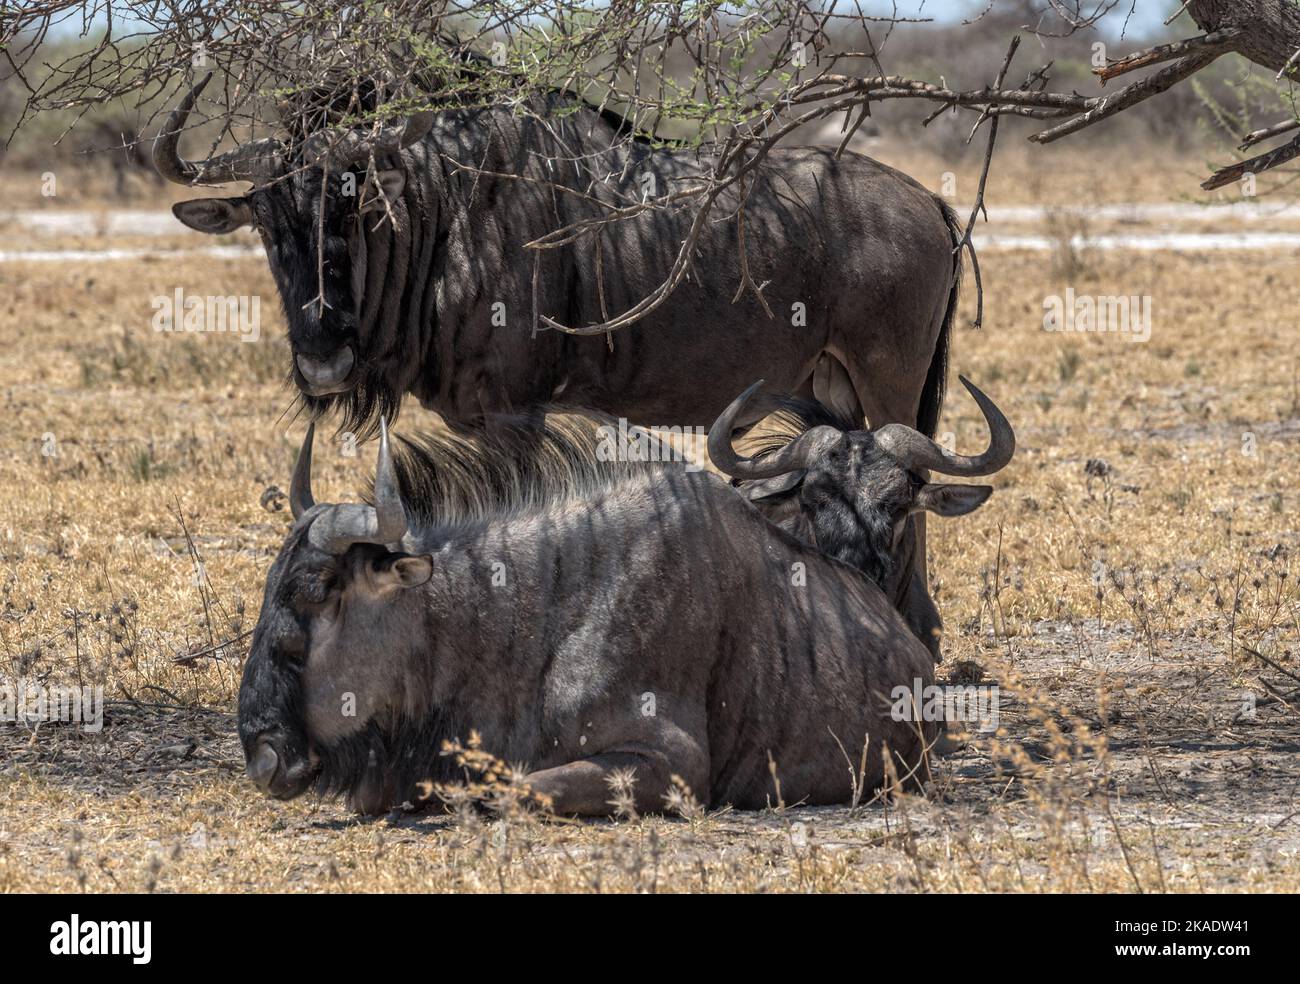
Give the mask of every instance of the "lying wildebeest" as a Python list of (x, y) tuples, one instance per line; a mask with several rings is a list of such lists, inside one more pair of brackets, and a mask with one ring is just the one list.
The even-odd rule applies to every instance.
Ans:
[[(844, 749), (867, 748), (865, 787), (883, 783), (886, 747), (899, 776), (917, 778), (939, 725), (899, 711), (898, 697), (933, 683), (933, 660), (878, 587), (858, 570), (785, 533), (716, 476), (669, 465), (600, 461), (595, 436), (549, 423), (530, 440), (509, 444), (497, 430), (472, 447), (459, 437), (425, 438), (394, 459), (383, 427), (372, 504), (317, 505), (311, 490), (311, 428), (295, 468), (290, 497), (295, 523), (270, 572), (240, 691), (239, 728), (251, 778), (270, 794), (287, 799), (310, 789), (347, 794), (354, 809), (370, 814), (428, 794), (427, 782), (455, 782), (457, 769), (441, 752), (443, 741), (478, 731), (487, 751), (532, 768), (527, 785), (562, 814), (608, 814), (612, 772), (634, 769), (637, 810), (658, 811), (675, 775), (706, 804), (758, 808), (778, 798), (768, 763), (774, 762), (785, 803), (841, 803), (851, 796)], [(937, 506), (961, 495), (885, 471), (890, 512)], [(911, 437), (899, 429), (895, 445), (880, 431), (875, 440), (914, 465)], [(853, 495), (871, 497), (869, 483)]]
[(710, 431), (708, 445), (711, 460), (775, 524), (833, 557), (863, 571), (892, 600), (913, 631), (939, 660), (942, 622), (924, 581), (913, 575), (916, 540), (908, 515), (924, 509), (942, 516), (961, 516), (980, 506), (993, 491), (988, 485), (927, 484), (926, 471), (961, 477), (989, 476), (1007, 466), (1016, 450), (1013, 427), (991, 399), (963, 376), (960, 380), (980, 407), (990, 431), (990, 446), (978, 456), (959, 455), (906, 425), (892, 424), (868, 432), (814, 402), (778, 401), (780, 425), (752, 458), (739, 456), (731, 445), (735, 424), (763, 382), (755, 383), (723, 412)]
[[(770, 317), (751, 289), (737, 294), (741, 249), (735, 185), (718, 199), (695, 247), (688, 277), (660, 307), (610, 340), (543, 329), (540, 316), (579, 328), (629, 310), (666, 279), (693, 218), (682, 206), (653, 209), (608, 227), (598, 238), (560, 249), (526, 250), (524, 245), (556, 229), (605, 214), (599, 204), (638, 202), (651, 179), (659, 196), (683, 191), (704, 171), (692, 155), (640, 139), (614, 146), (627, 121), (566, 94), (532, 98), (526, 105), (422, 112), (373, 136), (354, 131), (331, 142), (324, 131), (283, 141), (269, 137), (197, 163), (179, 157), (178, 139), (206, 77), (186, 95), (155, 138), (154, 160), (161, 175), (187, 186), (249, 180), (255, 186), (243, 196), (186, 201), (173, 206), (180, 221), (197, 230), (221, 234), (251, 224), (262, 237), (288, 322), (295, 384), (313, 412), (340, 406), (351, 428), (392, 416), (407, 392), (458, 428), (480, 426), (488, 414), (523, 414), (544, 404), (593, 408), (643, 424), (706, 426), (749, 381), (764, 376), (778, 390), (815, 398), (860, 423), (907, 423), (933, 435), (942, 401), (949, 333), (958, 295), (960, 231), (949, 207), (913, 180), (865, 156), (815, 148), (778, 148), (745, 180), (744, 241), (750, 274), (773, 312)], [(623, 175), (617, 193), (589, 174)]]

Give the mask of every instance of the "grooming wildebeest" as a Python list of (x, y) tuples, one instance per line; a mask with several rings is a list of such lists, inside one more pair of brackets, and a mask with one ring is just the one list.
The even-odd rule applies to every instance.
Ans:
[(1015, 452), (1015, 437), (1012, 427), (993, 401), (965, 377), (958, 377), (979, 406), (990, 430), (990, 446), (977, 457), (954, 453), (905, 424), (890, 424), (870, 432), (814, 403), (780, 400), (781, 433), (768, 437), (752, 459), (738, 455), (731, 444), (735, 425), (763, 381), (753, 385), (726, 409), (710, 430), (708, 447), (711, 460), (773, 522), (831, 556), (861, 570), (885, 592), (938, 662), (942, 622), (925, 583), (912, 575), (917, 538), (907, 516), (924, 509), (942, 516), (961, 516), (980, 506), (993, 491), (988, 485), (927, 484), (926, 471), (961, 477), (989, 476), (1007, 466)]
[[(867, 742), (866, 789), (882, 784), (886, 745), (901, 777), (919, 777), (936, 722), (901, 720), (891, 710), (894, 688), (927, 687), (933, 680), (933, 660), (881, 591), (858, 571), (777, 528), (717, 476), (666, 465), (599, 462), (595, 438), (548, 422), (532, 442), (504, 443), (499, 431), (471, 451), (460, 437), (426, 438), (394, 460), (383, 429), (372, 505), (316, 505), (311, 489), (310, 429), (290, 487), (295, 524), (270, 572), (240, 692), (239, 729), (251, 778), (276, 797), (290, 798), (311, 789), (347, 794), (354, 809), (371, 814), (429, 793), (422, 783), (455, 781), (458, 769), (440, 753), (443, 741), (479, 731), (486, 751), (532, 768), (527, 784), (562, 814), (608, 814), (612, 771), (634, 768), (636, 809), (661, 810), (672, 776), (680, 776), (704, 804), (762, 808), (778, 798), (768, 766), (772, 756), (786, 803), (842, 803), (852, 795), (844, 749), (856, 760)], [(922, 504), (929, 486), (909, 489)]]

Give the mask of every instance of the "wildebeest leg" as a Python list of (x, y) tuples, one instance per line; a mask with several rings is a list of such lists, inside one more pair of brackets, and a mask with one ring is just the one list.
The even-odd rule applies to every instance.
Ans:
[(811, 379), (812, 392), (816, 400), (843, 419), (858, 421), (864, 418), (864, 410), (848, 373), (840, 361), (828, 352), (823, 352), (818, 361)]
[(922, 571), (914, 571), (907, 587), (905, 616), (910, 628), (927, 647), (936, 663), (941, 662), (941, 618), (930, 594)]
[(665, 753), (652, 749), (628, 748), (611, 750), (564, 765), (529, 774), (526, 781), (532, 792), (550, 797), (554, 814), (561, 815), (610, 816), (614, 811), (611, 802), (615, 797), (610, 781), (612, 774), (620, 770), (633, 772), (632, 792), (637, 812), (658, 812), (664, 808), (664, 797), (671, 783), (671, 775), (679, 770), (672, 768)]

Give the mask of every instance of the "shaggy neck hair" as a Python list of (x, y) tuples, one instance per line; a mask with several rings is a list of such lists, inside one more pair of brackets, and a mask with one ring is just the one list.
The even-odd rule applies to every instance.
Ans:
[(533, 512), (565, 502), (589, 499), (626, 481), (650, 478), (668, 468), (668, 447), (647, 431), (639, 448), (649, 450), (649, 461), (634, 459), (631, 428), (628, 445), (620, 443), (618, 422), (606, 416), (590, 412), (578, 414), (566, 412), (548, 416), (541, 426), (516, 423), (497, 423), (471, 437), (449, 433), (427, 433), (399, 439), (401, 446), (393, 459), (399, 488), (412, 528), (431, 529), (474, 524), (490, 519)]
[(815, 400), (805, 400), (787, 396), (775, 396), (767, 397), (766, 407), (770, 410), (762, 434), (743, 438), (740, 445), (745, 451), (759, 457), (769, 454), (816, 426), (829, 425), (845, 433), (863, 430), (862, 422), (849, 416), (839, 414)]

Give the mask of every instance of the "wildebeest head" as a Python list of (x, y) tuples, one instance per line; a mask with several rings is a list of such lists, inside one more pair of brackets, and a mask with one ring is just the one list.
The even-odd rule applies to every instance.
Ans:
[[(295, 525), (266, 579), (265, 594), (239, 694), (239, 731), (250, 778), (267, 793), (282, 799), (296, 797), (318, 780), (322, 791), (346, 791), (359, 811), (371, 814), (394, 802), (395, 791), (386, 787), (383, 736), (394, 721), (417, 718), (428, 709), (413, 706), (417, 693), (428, 691), (407, 678), (420, 661), (402, 658), (404, 647), (419, 648), (409, 627), (421, 624), (414, 588), (430, 580), (432, 557), (410, 555), (396, 548), (408, 528), (385, 427), (381, 423), (381, 442), (372, 504), (315, 504), (310, 482), (312, 434), (309, 430), (295, 469), (290, 496)], [(385, 659), (365, 659), (378, 651)]]
[[(434, 113), (420, 112), (377, 132), (324, 129), (310, 135), (292, 126), (289, 142), (267, 137), (202, 161), (187, 161), (178, 154), (178, 139), (198, 96), (211, 78), (210, 74), (192, 88), (164, 124), (154, 142), (153, 160), (160, 175), (187, 186), (250, 180), (255, 186), (244, 196), (200, 199), (176, 203), (172, 212), (187, 226), (213, 235), (252, 225), (262, 238), (284, 306), (293, 354), (293, 380), (309, 403), (353, 391), (363, 380), (362, 341), (357, 334), (366, 273), (361, 225), (369, 213), (382, 213), (403, 194), (405, 170), (378, 166), (424, 137), (433, 125)], [(331, 122), (327, 112), (318, 122)]]
[(981, 455), (969, 456), (952, 452), (916, 430), (901, 424), (888, 424), (873, 431), (850, 430), (824, 423), (807, 428), (797, 437), (751, 458), (738, 455), (731, 442), (735, 421), (763, 381), (753, 384), (727, 408), (710, 429), (708, 448), (712, 463), (733, 479), (744, 495), (772, 520), (815, 544), (824, 552), (860, 569), (886, 590), (910, 514), (928, 510), (942, 516), (961, 516), (979, 507), (992, 493), (991, 486), (929, 483), (926, 471), (961, 477), (987, 476), (1001, 469), (1011, 460), (1015, 447), (1014, 430), (996, 405), (964, 376), (959, 378), (980, 407), (991, 432), (990, 446)]

